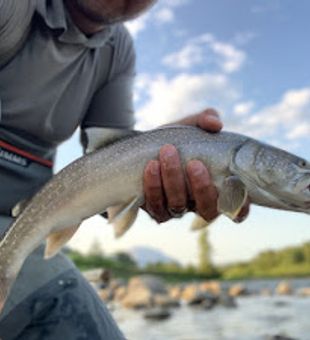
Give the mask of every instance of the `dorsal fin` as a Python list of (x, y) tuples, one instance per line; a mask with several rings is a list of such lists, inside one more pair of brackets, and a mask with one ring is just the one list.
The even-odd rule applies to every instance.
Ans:
[(93, 128), (88, 128), (82, 131), (81, 136), (81, 141), (83, 145), (86, 150), (86, 153), (90, 153), (100, 148), (111, 144), (125, 137), (136, 135), (142, 133), (138, 131), (121, 129), (105, 128), (91, 127)]

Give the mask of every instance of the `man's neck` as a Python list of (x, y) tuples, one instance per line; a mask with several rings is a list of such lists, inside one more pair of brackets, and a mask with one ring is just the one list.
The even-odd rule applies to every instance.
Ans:
[(105, 26), (104, 24), (100, 24), (92, 21), (80, 11), (76, 4), (74, 0), (64, 0), (65, 5), (74, 23), (78, 28), (83, 33), (88, 36), (96, 33), (103, 30)]

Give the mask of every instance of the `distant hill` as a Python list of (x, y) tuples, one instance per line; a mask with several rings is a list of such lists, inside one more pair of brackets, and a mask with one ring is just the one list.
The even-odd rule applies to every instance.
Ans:
[(173, 262), (178, 263), (178, 261), (172, 257), (169, 256), (160, 250), (159, 250), (155, 248), (148, 247), (144, 247), (140, 246), (142, 247), (135, 247), (131, 249), (128, 251), (129, 253), (134, 259), (140, 267), (145, 267), (147, 264), (160, 262), (163, 263), (169, 263)]

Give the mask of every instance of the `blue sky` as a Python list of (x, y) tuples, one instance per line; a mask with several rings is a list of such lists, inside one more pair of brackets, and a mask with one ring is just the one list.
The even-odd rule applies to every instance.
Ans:
[[(310, 159), (310, 72), (309, 63), (310, 47), (309, 40), (310, 24), (308, 18), (310, 2), (305, 0), (271, 0), (265, 1), (227, 0), (162, 0), (147, 13), (127, 25), (133, 36), (137, 51), (137, 75), (135, 91), (135, 102), (137, 115), (137, 129), (148, 129), (180, 118), (210, 106), (217, 108), (221, 112), (225, 129), (247, 134)], [(210, 237), (214, 251), (214, 260), (219, 263), (249, 258), (264, 249), (277, 248), (310, 240), (310, 225), (308, 216), (253, 207), (251, 214), (246, 222), (238, 226), (221, 217), (210, 229)], [(142, 213), (134, 227), (119, 242), (113, 239), (111, 227), (105, 225), (100, 218), (92, 219), (83, 226), (71, 242), (72, 246), (87, 250), (94, 238), (101, 241), (105, 252), (130, 248), (137, 245), (146, 245), (159, 248), (184, 263), (195, 262), (197, 257), (197, 236), (189, 231), (190, 216), (158, 226)], [(79, 155), (76, 136), (61, 148), (58, 157), (58, 168)]]

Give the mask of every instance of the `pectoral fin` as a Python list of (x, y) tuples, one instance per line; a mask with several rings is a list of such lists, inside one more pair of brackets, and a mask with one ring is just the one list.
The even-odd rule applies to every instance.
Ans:
[(119, 238), (130, 228), (136, 219), (138, 213), (139, 207), (141, 204), (141, 199), (136, 196), (135, 198), (124, 204), (116, 206), (111, 207), (107, 209), (109, 221), (109, 223), (113, 224), (115, 232), (115, 237)]
[(247, 191), (245, 186), (241, 180), (236, 176), (226, 177), (221, 190), (219, 194), (218, 205), (218, 211), (222, 213), (228, 217), (233, 220), (237, 217), (241, 209), (245, 203), (247, 199)]
[(77, 230), (79, 226), (78, 224), (77, 226), (75, 226), (58, 231), (52, 233), (48, 236), (45, 249), (44, 258), (47, 259), (53, 257), (60, 249), (63, 245), (69, 241)]

